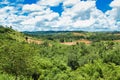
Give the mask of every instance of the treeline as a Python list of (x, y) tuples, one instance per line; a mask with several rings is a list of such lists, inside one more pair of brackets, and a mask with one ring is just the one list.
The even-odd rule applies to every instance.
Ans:
[(108, 41), (111, 40), (109, 41), (116, 40), (120, 40), (120, 35), (117, 33), (110, 32), (112, 33), (108, 32), (97, 32), (95, 33), (93, 34), (95, 35), (89, 35), (91, 36), (87, 37), (87, 39), (93, 41), (93, 42), (100, 41)]
[[(12, 40), (8, 38), (0, 39), (0, 80), (119, 80), (120, 78), (120, 47), (120, 43), (116, 42), (109, 41), (103, 42), (105, 41), (91, 43), (90, 45), (87, 45), (83, 43), (79, 43), (75, 45), (69, 46), (60, 44), (56, 42), (52, 43), (52, 42), (47, 41), (40, 45), (34, 44), (28, 44), (27, 42), (23, 41), (18, 41), (22, 39), (16, 39)], [(14, 36), (19, 34), (15, 32)], [(25, 36), (22, 36), (18, 38), (22, 38)], [(8, 33), (11, 34), (15, 31)], [(0, 36), (3, 34), (2, 32), (1, 34), (0, 32)], [(4, 33), (5, 36), (7, 33)]]
[[(112, 40), (110, 41), (115, 40), (119, 40), (120, 39), (120, 35), (119, 32), (87, 32), (79, 31), (81, 32), (77, 31), (74, 31), (76, 32), (72, 31), (71, 32), (69, 31), (67, 32), (48, 32), (49, 33), (51, 34), (47, 34), (47, 32), (45, 32), (28, 32), (24, 33), (30, 36), (39, 38), (44, 40), (48, 40), (62, 42), (71, 42), (77, 40), (85, 39), (89, 40), (93, 42), (106, 41)], [(77, 35), (77, 36), (72, 33), (76, 33), (81, 34), (83, 35)]]
[[(43, 32), (22, 32), (24, 33), (29, 36), (30, 36), (38, 38), (45, 40), (55, 41), (60, 42), (70, 42), (81, 39), (85, 39), (85, 36), (75, 36), (72, 34), (72, 30), (71, 32), (69, 31), (47, 31)], [(76, 30), (76, 32), (77, 32), (77, 31)], [(81, 32), (82, 32), (82, 31), (81, 30)]]

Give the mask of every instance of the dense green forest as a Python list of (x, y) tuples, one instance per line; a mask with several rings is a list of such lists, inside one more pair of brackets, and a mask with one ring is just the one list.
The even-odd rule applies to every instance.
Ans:
[[(120, 80), (120, 43), (119, 41), (120, 37), (120, 33), (118, 32), (90, 32), (76, 31), (68, 32), (70, 31), (64, 32), (39, 32), (35, 33), (25, 32), (18, 32), (12, 29), (12, 28), (0, 26), (0, 80)], [(72, 45), (65, 45), (60, 43), (63, 42), (73, 42), (77, 40), (88, 40), (92, 42), (90, 44), (86, 44), (82, 42), (77, 42), (76, 44)], [(38, 44), (34, 41), (36, 40), (40, 40), (38, 39), (42, 40), (42, 44)], [(28, 38), (30, 38), (33, 42), (29, 43)]]

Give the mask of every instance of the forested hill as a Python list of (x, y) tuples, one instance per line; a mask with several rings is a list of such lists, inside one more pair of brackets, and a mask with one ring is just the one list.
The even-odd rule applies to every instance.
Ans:
[(24, 38), (24, 34), (16, 31), (11, 28), (13, 27), (6, 27), (0, 26), (0, 39), (3, 40), (8, 40), (21, 42), (25, 40)]
[[(57, 34), (37, 35), (30, 35), (22, 33), (16, 31), (11, 28), (5, 27), (0, 26), (0, 80), (120, 80), (120, 47), (119, 36), (120, 36), (118, 32), (117, 33), (91, 32), (70, 32), (64, 33), (62, 32)], [(66, 42), (77, 42), (76, 44), (68, 46), (63, 43), (68, 43)], [(85, 42), (81, 42), (81, 40), (86, 40), (90, 41), (90, 45), (83, 43)], [(26, 39), (26, 36), (32, 40), (33, 42), (29, 43)], [(41, 40), (44, 42), (40, 44), (35, 43), (35, 41), (40, 41)]]

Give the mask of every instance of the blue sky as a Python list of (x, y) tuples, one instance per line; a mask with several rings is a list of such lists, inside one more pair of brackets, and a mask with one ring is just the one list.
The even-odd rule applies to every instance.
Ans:
[(97, 8), (103, 11), (104, 12), (108, 11), (106, 10), (111, 10), (112, 8), (108, 5), (114, 0), (103, 0), (105, 1), (101, 0), (97, 0), (96, 3)]
[(14, 29), (21, 31), (44, 31), (53, 30), (57, 31), (70, 30), (68, 31), (76, 30), (95, 31), (109, 31), (120, 30), (120, 0), (0, 0), (0, 25), (4, 25), (13, 26)]
[(27, 4), (32, 4), (37, 2), (39, 0), (24, 0), (24, 2), (22, 3)]

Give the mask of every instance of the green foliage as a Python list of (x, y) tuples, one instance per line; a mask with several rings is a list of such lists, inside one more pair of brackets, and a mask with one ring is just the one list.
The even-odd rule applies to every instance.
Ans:
[(0, 74), (0, 80), (14, 80), (14, 77), (12, 75), (4, 74)]
[(8, 27), (6, 27), (0, 26), (0, 40), (10, 40), (14, 41), (12, 40), (22, 42), (26, 39), (24, 39), (24, 35), (23, 34), (12, 29)]
[(14, 30), (8, 27), (4, 28), (5, 27), (0, 25), (0, 33), (6, 33), (7, 32), (8, 33), (14, 31)]
[[(88, 33), (80, 32), (81, 33), (86, 34), (86, 36), (75, 36), (71, 33), (73, 32), (59, 33), (53, 36), (52, 32), (50, 35), (42, 35), (38, 36), (44, 40), (45, 39), (44, 43), (40, 45), (25, 42), (25, 35), (9, 28), (5, 28), (2, 26), (0, 26), (0, 80), (51, 80), (119, 80), (120, 78), (120, 44), (119, 42), (115, 42), (111, 41), (114, 40), (111, 38), (118, 39), (119, 39), (118, 34), (116, 37), (115, 33), (94, 33), (86, 32)], [(69, 46), (60, 44), (60, 42), (67, 42), (81, 39), (82, 38), (87, 38), (92, 41), (94, 41), (94, 42), (90, 44), (78, 43), (79, 44)], [(111, 40), (109, 41), (103, 41), (105, 40)], [(106, 35), (106, 37), (104, 36), (102, 35)]]
[(81, 78), (84, 78), (86, 80), (112, 80), (110, 79), (115, 80), (119, 80), (120, 76), (119, 78), (120, 73), (119, 75), (119, 70), (118, 70), (120, 67), (115, 65), (116, 64), (110, 63), (112, 64), (106, 64), (101, 61), (102, 60), (96, 60), (98, 61), (94, 61), (94, 63), (90, 64), (92, 63), (88, 64), (84, 65), (86, 66), (81, 67), (74, 72), (74, 74), (79, 74), (78, 77), (79, 75), (83, 77)]

